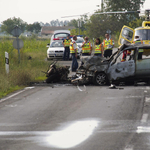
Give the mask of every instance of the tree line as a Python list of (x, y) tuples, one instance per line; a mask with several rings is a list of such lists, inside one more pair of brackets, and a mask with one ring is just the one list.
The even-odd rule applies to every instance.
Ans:
[(142, 21), (144, 20), (144, 17), (140, 17), (138, 13), (124, 14), (97, 14), (100, 13), (104, 12), (121, 11), (135, 11), (140, 10), (141, 5), (143, 5), (144, 1), (145, 0), (104, 0), (103, 6), (101, 6), (101, 9), (96, 11), (94, 14), (89, 17), (87, 15), (83, 15), (78, 19), (72, 19), (71, 21), (65, 20), (66, 21), (61, 21), (57, 19), (56, 20), (52, 20), (48, 23), (36, 22), (32, 24), (28, 24), (21, 19), (19, 18), (10, 18), (2, 22), (1, 31), (4, 31), (10, 34), (14, 26), (18, 25), (21, 29), (22, 31), (26, 31), (25, 30), (37, 33), (40, 31), (42, 26), (73, 26), (76, 28), (71, 30), (71, 34), (78, 34), (79, 32), (78, 21), (81, 21), (80, 34), (86, 35), (92, 38), (94, 37), (95, 38), (105, 34), (108, 29), (111, 30), (112, 34), (116, 34), (119, 33), (123, 25), (126, 25), (131, 27), (134, 28), (142, 25)]

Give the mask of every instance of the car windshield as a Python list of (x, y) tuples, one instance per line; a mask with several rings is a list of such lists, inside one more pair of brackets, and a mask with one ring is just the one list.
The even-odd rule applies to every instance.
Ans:
[(63, 46), (62, 42), (60, 42), (56, 41), (58, 42), (54, 42), (49, 46), (52, 47), (63, 47)]
[(66, 33), (58, 33), (54, 35), (54, 38), (68, 38), (66, 37), (70, 34)]
[(83, 43), (85, 41), (81, 38), (79, 39), (78, 40), (77, 38), (76, 43)]
[(150, 29), (139, 29), (141, 30), (137, 30), (134, 32), (136, 33), (134, 34), (139, 36), (141, 40), (150, 40)]

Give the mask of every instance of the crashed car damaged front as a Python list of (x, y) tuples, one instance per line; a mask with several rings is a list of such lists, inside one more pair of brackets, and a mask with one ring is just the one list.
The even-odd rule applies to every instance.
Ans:
[[(114, 84), (118, 84), (122, 82), (126, 84), (132, 84), (136, 82), (140, 82), (141, 81), (149, 83), (150, 81), (150, 45), (141, 44), (139, 45), (131, 44), (129, 45), (125, 44), (118, 48), (118, 50), (108, 59), (104, 59), (106, 58), (95, 56), (89, 56), (81, 58), (84, 63), (85, 64), (78, 69), (74, 78), (71, 83), (80, 83), (78, 84), (93, 83), (99, 85), (104, 85), (112, 83)], [(132, 53), (131, 54), (127, 56), (125, 61), (122, 61), (123, 55), (125, 51), (129, 51)], [(142, 59), (139, 59), (138, 55), (140, 54), (139, 50), (143, 48)]]

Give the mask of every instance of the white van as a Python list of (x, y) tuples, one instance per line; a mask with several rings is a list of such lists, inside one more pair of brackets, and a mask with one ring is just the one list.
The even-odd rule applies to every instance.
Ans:
[(62, 40), (66, 39), (69, 34), (70, 36), (70, 31), (68, 30), (58, 30), (54, 31), (54, 33), (51, 38), (50, 42), (50, 46), (51, 44), (54, 40)]

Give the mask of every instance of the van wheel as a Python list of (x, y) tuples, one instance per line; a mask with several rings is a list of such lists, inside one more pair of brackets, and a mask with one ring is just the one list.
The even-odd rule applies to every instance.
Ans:
[(96, 73), (95, 77), (93, 79), (93, 83), (97, 85), (104, 85), (108, 84), (108, 82), (107, 75), (104, 73)]

